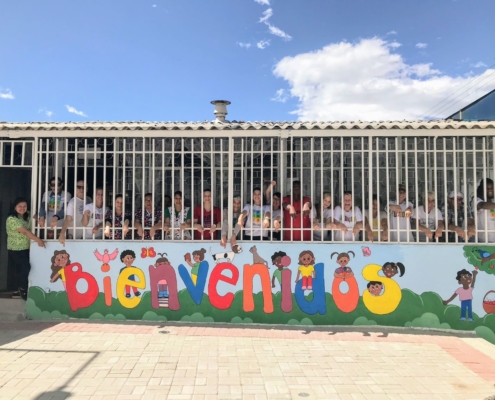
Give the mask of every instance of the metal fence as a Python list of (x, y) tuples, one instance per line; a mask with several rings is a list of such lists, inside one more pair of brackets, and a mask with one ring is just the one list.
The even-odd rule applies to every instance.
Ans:
[[(92, 240), (102, 237), (117, 241), (120, 236), (139, 241), (144, 237), (159, 240), (221, 240), (222, 232), (230, 239), (236, 223), (235, 199), (241, 198), (241, 209), (248, 210), (237, 240), (245, 234), (253, 239), (259, 236), (265, 240), (306, 240), (320, 242), (361, 241), (414, 243), (419, 241), (431, 243), (468, 241), (495, 242), (495, 209), (485, 204), (493, 201), (493, 187), (490, 180), (495, 174), (493, 136), (435, 136), (429, 131), (427, 135), (395, 137), (364, 133), (351, 136), (338, 136), (338, 132), (321, 136), (293, 131), (291, 135), (270, 134), (250, 136), (220, 132), (214, 137), (197, 136), (157, 137), (36, 138), (33, 168), (34, 213), (45, 215), (44, 228), (36, 224), (37, 233), (55, 241), (62, 231), (78, 240)], [(103, 188), (102, 206), (104, 215), (90, 213), (88, 225), (84, 229), (77, 211), (71, 210), (74, 217), (64, 231), (64, 212), (49, 220), (50, 216), (67, 207), (72, 196), (76, 195), (79, 209), (96, 199), (97, 188)], [(122, 194), (123, 221), (121, 227), (115, 220), (117, 194)], [(300, 182), (301, 201), (294, 217), (288, 204), (296, 203), (295, 183)], [(211, 189), (211, 219), (204, 203), (206, 189)], [(63, 183), (54, 197), (50, 184), (52, 178)], [(261, 190), (261, 205), (253, 193), (257, 187)], [(174, 204), (177, 190), (182, 193), (181, 203)], [(309, 210), (304, 210), (305, 196), (310, 199)], [(144, 233), (153, 227), (153, 237)], [(151, 195), (151, 202), (146, 202), (146, 193)], [(78, 182), (83, 182), (84, 189), (78, 189)], [(483, 209), (477, 210), (478, 197)], [(372, 213), (374, 202), (377, 214)], [(127, 217), (128, 227), (123, 226)]]

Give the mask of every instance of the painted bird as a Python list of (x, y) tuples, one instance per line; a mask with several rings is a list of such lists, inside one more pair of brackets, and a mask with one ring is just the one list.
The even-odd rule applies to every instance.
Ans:
[(113, 260), (117, 257), (118, 253), (118, 249), (115, 249), (110, 255), (108, 249), (105, 249), (103, 255), (98, 252), (98, 250), (95, 250), (94, 254), (97, 259), (105, 264), (107, 264), (110, 262), (109, 261)]
[(491, 254), (483, 250), (479, 250), (479, 249), (477, 250), (479, 254), (481, 257), (482, 258), (487, 258), (491, 256)]

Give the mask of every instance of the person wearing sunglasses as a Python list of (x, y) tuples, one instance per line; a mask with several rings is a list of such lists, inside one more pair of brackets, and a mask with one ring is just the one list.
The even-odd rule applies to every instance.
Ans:
[(65, 241), (67, 237), (75, 239), (83, 239), (84, 229), (82, 223), (82, 219), (85, 206), (91, 203), (92, 199), (86, 195), (86, 188), (84, 180), (78, 180), (76, 183), (76, 194), (69, 202), (67, 206), (66, 213), (63, 226), (58, 240), (63, 245), (65, 245)]
[[(49, 181), (49, 187), (50, 189), (43, 194), (38, 216), (39, 227), (44, 228), (47, 222), (49, 223), (48, 228), (53, 229), (57, 227), (62, 227), (64, 222), (65, 209), (67, 204), (72, 198), (71, 194), (63, 190), (63, 185), (62, 180), (59, 176), (58, 178), (52, 177)], [(53, 233), (48, 232), (48, 238), (53, 238)]]
[[(458, 242), (474, 242), (476, 234), (474, 219), (474, 214), (469, 204), (464, 204), (464, 196), (462, 192), (457, 192), (451, 191), (448, 195), (447, 203), (441, 206), (441, 211), (446, 220), (445, 227), (447, 234), (439, 240), (445, 242), (445, 238), (450, 243), (456, 243), (456, 236), (458, 236)], [(467, 221), (467, 233), (465, 224)]]

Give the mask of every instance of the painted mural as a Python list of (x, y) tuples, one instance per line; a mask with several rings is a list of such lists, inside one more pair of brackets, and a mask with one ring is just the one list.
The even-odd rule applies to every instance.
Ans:
[(48, 243), (46, 249), (32, 246), (31, 251), (32, 267), (27, 305), (28, 317), (34, 319), (86, 318), (90, 319), (254, 323), (305, 325), (378, 325), (472, 330), (495, 344), (495, 246), (420, 246), (341, 244), (249, 243), (227, 250), (215, 243), (111, 242), (68, 242), (64, 248), (58, 243)]

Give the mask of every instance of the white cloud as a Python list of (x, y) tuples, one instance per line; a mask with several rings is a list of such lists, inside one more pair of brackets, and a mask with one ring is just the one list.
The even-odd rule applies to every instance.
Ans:
[[(363, 39), (356, 43), (343, 42), (331, 44), (319, 50), (283, 58), (274, 66), (274, 75), (287, 81), (290, 88), (287, 93), (299, 100), (298, 109), (292, 112), (301, 120), (391, 120), (418, 119), (432, 107), (451, 95), (465, 84), (467, 89), (473, 77), (451, 76), (442, 73), (428, 64), (407, 64), (401, 55), (396, 53), (389, 42), (379, 38)], [(466, 105), (495, 88), (495, 81), (486, 80), (484, 85), (475, 86), (458, 98), (463, 89), (452, 96), (455, 100), (446, 108), (439, 107), (426, 117), (446, 117)], [(486, 69), (477, 82), (495, 71)], [(284, 93), (280, 92), (281, 99)]]
[(11, 100), (15, 98), (11, 90), (9, 89), (7, 89), (3, 90), (0, 86), (0, 99), (9, 99)]
[(291, 40), (292, 38), (291, 36), (280, 29), (268, 23), (266, 23), (269, 28), (269, 32), (274, 35), (282, 38), (286, 40)]
[(45, 108), (40, 108), (38, 111), (38, 113), (43, 113), (48, 117), (50, 118), (54, 113), (54, 112), (49, 110)]
[(392, 30), (386, 33), (388, 34), (385, 35), (397, 35), (397, 31), (393, 30)]
[(426, 43), (417, 43), (415, 46), (420, 49), (424, 49), (427, 48), (428, 44)]
[(273, 10), (270, 8), (266, 10), (262, 13), (263, 15), (264, 16), (260, 18), (259, 22), (262, 23), (267, 23), (267, 22), (273, 15)]
[(250, 49), (249, 48), (251, 47), (251, 43), (236, 42), (238, 43), (236, 44), (242, 48)]
[(268, 46), (270, 45), (270, 40), (262, 40), (257, 43), (257, 47), (260, 49), (264, 49)]
[(481, 68), (486, 67), (488, 66), (484, 63), (480, 61), (480, 62), (475, 63), (477, 64), (471, 64), (471, 67), (477, 68)]
[(270, 4), (269, 0), (255, 0), (255, 2), (259, 3), (257, 4), (266, 5), (270, 5)]
[(280, 89), (276, 91), (275, 97), (271, 98), (272, 101), (280, 102), (284, 103), (291, 97), (289, 93), (284, 89)]
[(71, 106), (67, 105), (66, 106), (67, 110), (70, 114), (71, 113), (84, 117), (87, 117), (87, 115), (83, 113), (85, 112), (79, 111), (75, 108)]
[(153, 4), (152, 7), (155, 8), (158, 6), (155, 4)]

